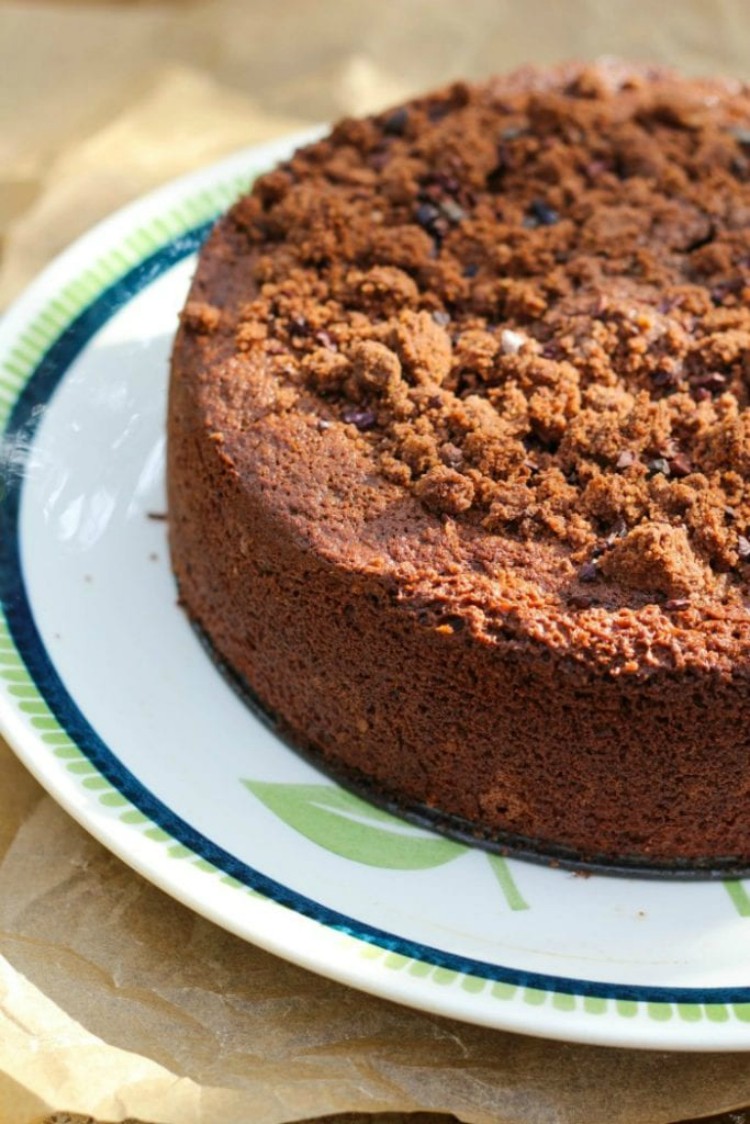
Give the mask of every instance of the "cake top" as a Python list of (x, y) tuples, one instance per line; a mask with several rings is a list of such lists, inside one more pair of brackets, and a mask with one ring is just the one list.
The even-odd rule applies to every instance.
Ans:
[(747, 88), (608, 63), (541, 74), (528, 70), (474, 87), (458, 84), (374, 118), (342, 121), (329, 137), (298, 152), (285, 165), (263, 177), (230, 214), (233, 246), (248, 257), (248, 287), (223, 305), (212, 291), (194, 293), (184, 318), (197, 334), (219, 334), (252, 363), (260, 356), (278, 385), (277, 409), (304, 413), (323, 438), (333, 428), (373, 464), (381, 479), (468, 541), (500, 542), (521, 571), (538, 558), (542, 595), (575, 626), (626, 610), (688, 634), (710, 609), (716, 619), (746, 623), (750, 552), (750, 99)]

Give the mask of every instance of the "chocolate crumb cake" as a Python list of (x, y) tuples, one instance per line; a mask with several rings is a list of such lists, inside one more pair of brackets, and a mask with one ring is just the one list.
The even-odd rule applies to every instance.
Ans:
[(302, 749), (371, 797), (490, 843), (563, 859), (654, 869), (750, 869), (750, 89), (609, 62), (540, 72), (528, 69), (478, 85), (456, 84), (374, 118), (346, 121), (258, 181), (215, 227), (201, 255), (174, 348), (169, 413), (169, 510), (172, 557), (183, 603), (218, 655)]

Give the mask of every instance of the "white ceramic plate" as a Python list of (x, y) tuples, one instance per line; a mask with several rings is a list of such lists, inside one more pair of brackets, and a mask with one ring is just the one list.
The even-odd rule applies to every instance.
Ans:
[(303, 966), (379, 995), (434, 1012), (500, 1028), (579, 1041), (659, 1048), (729, 1050), (750, 1048), (750, 894), (742, 883), (652, 881), (572, 874), (488, 856), (401, 822), (343, 792), (273, 736), (217, 674), (176, 603), (165, 537), (163, 468), (165, 393), (171, 339), (206, 225), (256, 173), (287, 154), (289, 141), (240, 154), (205, 172), (181, 180), (117, 214), (77, 243), (43, 274), (0, 326), (0, 431), (4, 431), (0, 543), (0, 718), (4, 733), (24, 762), (60, 803), (97, 838), (152, 882), (223, 927)]

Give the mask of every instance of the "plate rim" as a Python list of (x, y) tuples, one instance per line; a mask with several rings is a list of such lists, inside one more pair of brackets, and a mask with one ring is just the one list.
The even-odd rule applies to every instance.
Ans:
[[(247, 889), (285, 916), (270, 935), (262, 921), (235, 920), (234, 911), (209, 905), (202, 893), (179, 877), (180, 865), (162, 863), (165, 853), (185, 845), (142, 812), (96, 765), (60, 722), (7, 622), (3, 597), (0, 631), (0, 730), (16, 754), (58, 803), (107, 848), (165, 892), (222, 927), (301, 966), (354, 987), (433, 1013), (500, 1029), (571, 1041), (645, 1048), (699, 1050), (750, 1049), (750, 988), (688, 989), (593, 983), (593, 992), (610, 989), (607, 995), (592, 994), (587, 982), (510, 969), (510, 973), (527, 980), (495, 985), (513, 988), (513, 994), (497, 995), (510, 1001), (479, 1010), (477, 980), (484, 987), (489, 977), (440, 966), (440, 951), (376, 930), (377, 939), (361, 935), (369, 926), (342, 915), (337, 927), (273, 895), (253, 889), (224, 872), (225, 889)], [(321, 134), (319, 127), (245, 149), (217, 163), (174, 180), (124, 207), (86, 233), (56, 258), (4, 315), (0, 324), (0, 435), (4, 436), (24, 393), (43, 370), (53, 346), (100, 300), (139, 271), (147, 279), (112, 308), (105, 320), (159, 274), (147, 274), (155, 255), (172, 248), (171, 266), (192, 252), (199, 236), (249, 181), (297, 146)], [(332, 964), (324, 951), (307, 952), (295, 932), (301, 923), (304, 938), (306, 925), (322, 926), (345, 944), (352, 941), (358, 953)], [(736, 996), (709, 1003), (653, 998), (647, 994), (682, 992)], [(438, 956), (438, 960), (406, 956), (392, 945), (419, 947)], [(91, 767), (74, 786), (69, 766), (83, 758)], [(194, 869), (213, 875), (218, 870), (195, 851)], [(572, 984), (577, 990), (537, 987), (528, 980)], [(433, 975), (409, 976), (410, 964), (428, 964)], [(7, 693), (10, 681), (33, 692), (25, 695)], [(150, 846), (133, 848), (134, 838), (149, 838)], [(729, 1006), (737, 1022), (721, 1011)], [(710, 1023), (715, 1037), (702, 1033)], [(572, 1012), (588, 1018), (565, 1019)], [(320, 914), (338, 912), (319, 906)], [(128, 833), (112, 826), (128, 824)], [(699, 1022), (694, 1008), (703, 1006)], [(450, 952), (444, 959), (461, 960)]]

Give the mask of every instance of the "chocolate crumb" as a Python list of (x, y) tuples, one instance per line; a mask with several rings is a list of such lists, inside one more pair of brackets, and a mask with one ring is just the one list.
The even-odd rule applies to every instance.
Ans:
[[(750, 528), (750, 286), (750, 184), (739, 183), (730, 165), (742, 152), (726, 131), (750, 119), (750, 95), (723, 97), (690, 128), (668, 123), (691, 113), (680, 80), (656, 78), (657, 107), (650, 78), (623, 89), (586, 78), (586, 97), (578, 90), (519, 87), (499, 101), (480, 86), (455, 97), (449, 93), (360, 122), (343, 122), (326, 146), (299, 151), (284, 171), (271, 174), (233, 215), (258, 252), (256, 298), (239, 307), (237, 333), (253, 354), (262, 349), (281, 383), (273, 409), (299, 394), (314, 419), (331, 411), (365, 435), (374, 470), (436, 512), (529, 545), (542, 556), (590, 560), (589, 579), (622, 591), (622, 605), (638, 608), (656, 593), (676, 597), (694, 584), (722, 601), (740, 598), (736, 528)], [(216, 332), (229, 330), (232, 313), (223, 307)], [(190, 334), (196, 348), (213, 346), (207, 336)]]
[(469, 479), (453, 469), (439, 465), (430, 470), (416, 482), (415, 491), (429, 509), (441, 514), (457, 515), (471, 508), (474, 497), (474, 487)]

